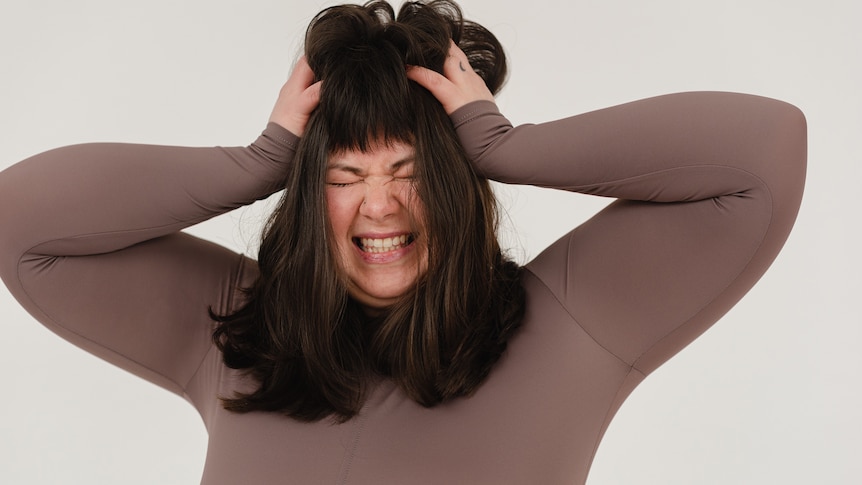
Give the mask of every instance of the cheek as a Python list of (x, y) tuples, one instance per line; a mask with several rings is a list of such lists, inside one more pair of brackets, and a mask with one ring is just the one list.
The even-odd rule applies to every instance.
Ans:
[(349, 197), (346, 197), (343, 190), (339, 191), (331, 189), (326, 191), (327, 212), (331, 228), (340, 245), (341, 240), (348, 231), (353, 221), (353, 212), (351, 208), (352, 204)]
[(425, 207), (415, 188), (411, 184), (402, 190), (400, 195), (401, 203), (408, 211), (412, 224), (421, 230), (425, 229)]
[(353, 220), (349, 213), (346, 201), (342, 194), (334, 194), (332, 190), (327, 190), (326, 199), (327, 214), (330, 232), (329, 243), (334, 254), (339, 268), (339, 272), (343, 274), (345, 270), (345, 266), (349, 260), (347, 256), (349, 255), (351, 241), (348, 236)]

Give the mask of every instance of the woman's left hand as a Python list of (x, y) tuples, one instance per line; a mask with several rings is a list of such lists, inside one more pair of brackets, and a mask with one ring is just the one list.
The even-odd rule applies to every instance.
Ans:
[(407, 77), (429, 90), (442, 105), (447, 114), (451, 114), (459, 108), (473, 101), (484, 100), (494, 101), (494, 97), (483, 80), (471, 67), (466, 55), (455, 43), (450, 41), (450, 48), (443, 69), (443, 75), (421, 66), (410, 66), (407, 71)]

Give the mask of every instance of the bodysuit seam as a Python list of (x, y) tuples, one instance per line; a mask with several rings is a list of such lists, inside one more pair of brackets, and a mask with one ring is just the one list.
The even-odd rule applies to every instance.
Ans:
[[(93, 256), (101, 253), (74, 255), (50, 255), (37, 252), (39, 246), (63, 241), (113, 235), (132, 234), (132, 233), (162, 229), (177, 225), (182, 228), (189, 227), (201, 222), (206, 218), (192, 218), (187, 220), (181, 220), (166, 224), (130, 229), (105, 231), (71, 235), (64, 237), (49, 239), (39, 242), (31, 246), (22, 253), (18, 261), (19, 265), (18, 278), (19, 283), (22, 282), (20, 275), (20, 262), (28, 255), (43, 256), (51, 258), (60, 258), (84, 256)], [(122, 250), (132, 246), (147, 241), (145, 240), (126, 246), (103, 252), (107, 253)], [(146, 240), (155, 239), (179, 232), (183, 232), (181, 228), (180, 230), (151, 238)]]
[(730, 279), (720, 290), (716, 292), (710, 300), (686, 318), (683, 323), (674, 328), (656, 341), (637, 356), (632, 363), (632, 367), (642, 374), (645, 374), (637, 367), (643, 356), (647, 354), (660, 343), (676, 332), (685, 327), (698, 315), (728, 289), (749, 266), (754, 258), (762, 247), (772, 226), (774, 214), (774, 199), (768, 185), (755, 175), (746, 171), (762, 185), (769, 207), (769, 216), (766, 222), (761, 236), (756, 246), (752, 251), (747, 261), (741, 267), (734, 277)]
[(352, 437), (351, 436), (350, 448), (346, 452), (341, 465), (341, 471), (337, 483), (339, 485), (344, 485), (348, 483), (349, 476), (354, 458), (358, 449), (365, 423), (366, 417), (362, 412), (357, 416)]
[[(28, 250), (20, 255), (17, 261), (16, 272), (16, 276), (19, 285), (23, 292), (31, 303), (49, 319), (53, 325), (81, 339), (109, 352), (114, 355), (133, 363), (150, 372), (161, 377), (175, 385), (182, 395), (186, 395), (186, 388), (177, 381), (139, 361), (106, 346), (64, 325), (45, 309), (32, 297), (21, 276), (22, 260), (29, 255), (34, 254)], [(74, 257), (75, 256), (55, 256), (41, 255), (50, 259)], [(47, 241), (42, 244), (52, 241)]]
[[(627, 371), (621, 380), (620, 384), (617, 388), (613, 398), (605, 410), (599, 432), (595, 440), (589, 456), (588, 463), (592, 464), (602, 440), (601, 438), (606, 431), (613, 417), (610, 415), (613, 407), (619, 398), (624, 385), (633, 372), (639, 374), (641, 383), (647, 376), (642, 372), (633, 366), (629, 366)], [(627, 395), (617, 408), (619, 408), (628, 397)]]
[[(539, 281), (571, 318), (573, 323), (583, 330), (594, 343), (628, 367), (636, 370), (645, 376), (642, 370), (636, 367), (638, 362), (653, 348), (675, 332), (682, 328), (727, 289), (750, 264), (752, 260), (762, 246), (771, 227), (774, 213), (774, 199), (768, 185), (756, 174), (744, 169), (713, 164), (704, 164), (690, 167), (679, 167), (661, 170), (594, 184), (583, 184), (575, 186), (557, 186), (552, 188), (561, 189), (584, 187), (596, 185), (621, 182), (664, 172), (684, 169), (708, 167), (716, 167), (736, 171), (751, 177), (764, 191), (769, 209), (769, 216), (759, 241), (746, 262), (735, 276), (705, 304), (685, 319), (682, 323), (660, 338), (636, 357), (630, 363), (603, 344), (583, 326), (568, 307), (543, 279), (528, 267), (529, 263), (523, 267)], [(714, 200), (719, 198), (743, 194), (751, 189), (746, 189), (735, 192), (707, 197), (697, 200)], [(566, 250), (566, 267), (568, 267), (568, 259), (571, 252)], [(663, 203), (647, 201), (653, 203)]]
[[(168, 227), (174, 224), (167, 224), (158, 226), (120, 231), (110, 231), (90, 233), (45, 240), (33, 245), (21, 253), (16, 263), (16, 277), (18, 284), (30, 302), (49, 319), (53, 325), (77, 337), (109, 352), (114, 355), (133, 363), (150, 372), (161, 377), (175, 385), (183, 397), (188, 396), (187, 388), (189, 383), (199, 370), (208, 355), (212, 350), (212, 346), (207, 350), (190, 378), (183, 384), (143, 363), (100, 343), (85, 335), (63, 324), (37, 302), (32, 296), (21, 275), (21, 269), (23, 265), (23, 260), (29, 256), (34, 256), (40, 259), (72, 258), (78, 256), (74, 255), (61, 256), (41, 254), (35, 251), (39, 246), (59, 241), (97, 236), (103, 236), (109, 234), (122, 234)], [(177, 222), (176, 224), (185, 224), (185, 222)], [(240, 267), (244, 264), (241, 260)], [(233, 290), (230, 295), (233, 296)], [(237, 281), (235, 276), (234, 281)]]
[[(236, 269), (231, 279), (231, 285), (226, 300), (226, 308), (222, 309), (225, 315), (234, 310), (234, 300), (237, 292), (240, 288), (239, 283), (246, 263), (244, 255), (239, 254), (239, 262), (236, 266)], [(207, 358), (216, 348), (215, 344), (211, 341), (207, 351), (203, 355), (200, 361), (183, 387), (184, 394), (187, 394), (187, 390), (190, 383), (198, 374)], [(210, 328), (210, 337), (214, 329)], [(199, 406), (195, 405), (196, 409)]]
[(578, 318), (574, 316), (568, 307), (558, 296), (545, 282), (545, 281), (529, 268), (525, 266), (524, 269), (538, 281), (553, 298), (557, 301), (560, 306), (566, 313), (570, 317), (572, 322), (580, 328), (593, 342), (628, 368), (633, 368), (633, 365), (627, 362), (613, 352), (600, 342), (579, 322)]

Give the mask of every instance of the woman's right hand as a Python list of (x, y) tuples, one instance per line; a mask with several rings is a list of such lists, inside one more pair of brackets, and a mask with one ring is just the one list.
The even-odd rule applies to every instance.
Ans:
[(280, 91), (269, 121), (278, 124), (294, 134), (301, 137), (311, 113), (318, 105), (320, 93), (321, 81), (313, 82), (314, 75), (303, 55), (297, 62), (291, 75)]

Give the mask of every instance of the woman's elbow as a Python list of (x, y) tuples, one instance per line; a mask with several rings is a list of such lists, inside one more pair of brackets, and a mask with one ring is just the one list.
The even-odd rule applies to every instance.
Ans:
[(772, 100), (770, 114), (772, 118), (771, 127), (764, 132), (763, 159), (767, 161), (760, 175), (769, 189), (773, 207), (773, 223), (786, 227), (788, 233), (795, 220), (801, 203), (805, 182), (807, 163), (807, 123), (805, 115), (798, 107), (782, 101)]

